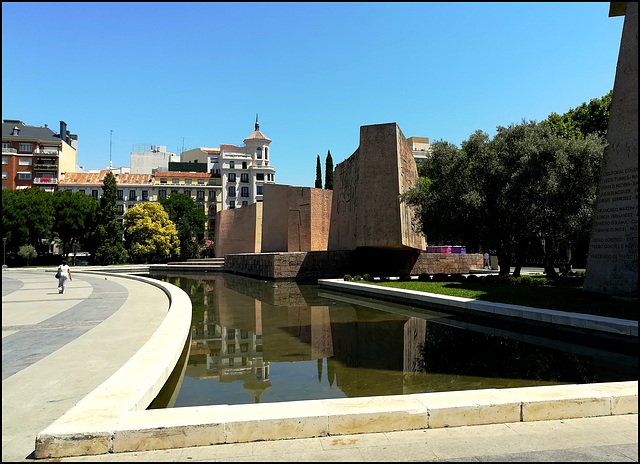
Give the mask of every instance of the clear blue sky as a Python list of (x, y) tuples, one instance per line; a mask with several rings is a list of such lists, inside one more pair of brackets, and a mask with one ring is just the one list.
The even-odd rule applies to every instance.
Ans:
[(132, 146), (139, 143), (163, 145), (175, 152), (201, 146), (238, 145), (253, 131), (257, 112), (261, 131), (272, 140), (270, 153), (278, 184), (314, 186), (316, 158), (320, 154), (323, 170), (328, 149), (336, 165), (358, 149), (360, 125), (396, 122), (406, 137), (419, 136), (458, 144), (479, 128), (494, 137), (496, 127), (521, 122), (522, 118), (541, 121), (552, 112), (563, 113), (612, 90), (624, 17), (608, 18), (609, 2), (585, 3), (2, 3), (2, 119), (20, 119), (29, 125), (48, 125), (56, 132), (62, 119), (78, 138), (78, 163), (86, 168), (105, 168), (109, 162), (111, 129), (113, 166), (129, 166)]

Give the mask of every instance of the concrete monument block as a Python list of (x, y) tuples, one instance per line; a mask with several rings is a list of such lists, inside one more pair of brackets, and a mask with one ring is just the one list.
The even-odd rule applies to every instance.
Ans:
[(336, 166), (334, 176), (334, 182), (328, 250), (353, 250), (360, 247), (369, 247), (387, 249), (425, 249), (424, 237), (412, 227), (413, 209), (399, 202), (398, 195), (414, 186), (418, 178), (417, 170), (413, 156), (405, 137), (396, 123), (360, 126), (360, 145), (351, 157)]
[(614, 85), (607, 136), (608, 145), (605, 150), (600, 176), (584, 284), (584, 291), (635, 297), (638, 295), (638, 45), (637, 41), (638, 25), (638, 2), (612, 2), (610, 16), (625, 15), (624, 23)]
[(332, 191), (314, 188), (271, 184), (265, 184), (263, 193), (262, 252), (289, 252), (312, 251), (325, 251), (327, 247)]
[(262, 223), (263, 203), (255, 203), (250, 205), (239, 208), (219, 211), (216, 215), (215, 257), (223, 257), (228, 254), (245, 253), (258, 253), (261, 251), (262, 235)]

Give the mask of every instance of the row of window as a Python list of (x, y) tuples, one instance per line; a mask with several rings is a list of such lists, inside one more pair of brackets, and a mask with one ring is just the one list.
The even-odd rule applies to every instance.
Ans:
[[(249, 197), (249, 188), (247, 187), (241, 187), (240, 192), (240, 196), (243, 197)], [(236, 187), (234, 186), (229, 186), (228, 189), (228, 196), (231, 197), (235, 197), (236, 195)], [(258, 195), (262, 195), (263, 193), (263, 187), (264, 186), (260, 185), (256, 187), (256, 194)]]
[[(181, 179), (177, 178), (172, 178), (172, 184), (179, 184)], [(185, 179), (184, 181), (185, 185), (192, 185), (192, 179)], [(197, 179), (197, 184), (199, 185), (203, 185), (205, 184), (204, 179), (200, 178), (202, 179)], [(166, 184), (168, 183), (166, 178), (160, 178), (160, 183), (162, 184)], [(211, 185), (215, 185), (215, 182)]]

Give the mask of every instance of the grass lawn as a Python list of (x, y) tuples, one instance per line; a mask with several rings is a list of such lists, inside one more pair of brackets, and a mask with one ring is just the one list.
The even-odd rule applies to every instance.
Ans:
[(413, 282), (376, 282), (375, 285), (406, 289), (473, 299), (526, 306), (610, 317), (638, 321), (638, 301), (629, 299), (619, 299), (610, 296), (583, 292), (582, 287), (567, 287), (510, 285), (487, 283), (445, 282)]

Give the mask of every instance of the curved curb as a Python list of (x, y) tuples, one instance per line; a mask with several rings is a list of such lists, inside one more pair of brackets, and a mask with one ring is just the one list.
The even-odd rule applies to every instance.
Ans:
[(36, 436), (35, 457), (38, 458), (108, 453), (112, 450), (112, 432), (117, 422), (129, 411), (144, 410), (158, 394), (177, 363), (186, 342), (191, 327), (192, 305), (189, 296), (181, 289), (171, 284), (145, 277), (129, 275), (115, 275), (105, 272), (81, 271), (82, 273), (104, 275), (141, 281), (159, 287), (169, 297), (169, 309), (165, 318), (156, 331), (137, 353), (110, 377), (57, 420)]

